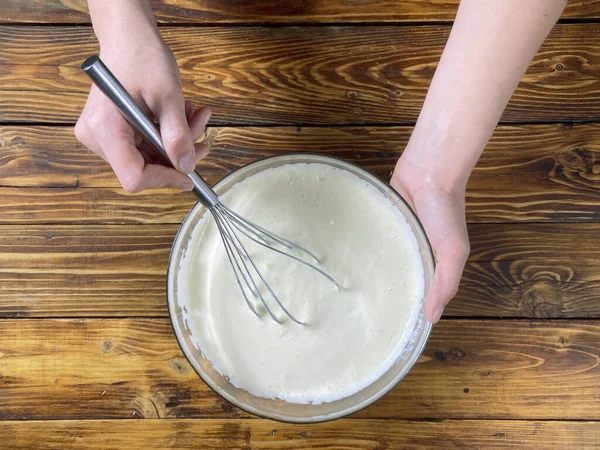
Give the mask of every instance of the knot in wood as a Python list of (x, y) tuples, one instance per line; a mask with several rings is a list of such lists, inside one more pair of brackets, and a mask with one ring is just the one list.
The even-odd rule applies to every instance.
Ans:
[(549, 280), (535, 281), (528, 283), (524, 293), (524, 297), (528, 303), (523, 310), (529, 309), (530, 316), (536, 318), (549, 318), (558, 316), (563, 312), (563, 307), (559, 290), (557, 283)]
[(558, 155), (555, 162), (555, 166), (552, 172), (555, 178), (561, 178), (563, 182), (567, 179), (570, 184), (584, 184), (596, 188), (600, 187), (600, 162), (598, 156), (598, 152), (592, 149), (582, 148), (574, 148)]
[(108, 353), (113, 349), (113, 345), (111, 340), (107, 340), (103, 342), (101, 346), (101, 351), (104, 353)]

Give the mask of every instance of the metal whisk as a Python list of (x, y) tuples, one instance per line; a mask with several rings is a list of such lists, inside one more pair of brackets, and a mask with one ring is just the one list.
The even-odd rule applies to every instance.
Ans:
[[(322, 266), (318, 258), (306, 249), (244, 218), (219, 201), (217, 194), (210, 188), (199, 174), (195, 171), (188, 175), (194, 184), (193, 191), (201, 203), (211, 212), (224, 245), (225, 250), (239, 287), (247, 304), (255, 315), (260, 316), (250, 297), (260, 301), (273, 320), (282, 323), (268, 305), (260, 289), (261, 284), (280, 308), (294, 322), (301, 325), (306, 324), (294, 317), (282, 303), (256, 266), (242, 241), (241, 235), (257, 244), (290, 258), (315, 270), (332, 282), (338, 289), (340, 286), (336, 280), (318, 266)], [(154, 150), (158, 152), (168, 164), (169, 158), (163, 146), (158, 128), (136, 103), (116, 78), (97, 56), (92, 56), (82, 64), (81, 69), (90, 77), (93, 82), (118, 108), (125, 118), (142, 136)], [(293, 249), (315, 261), (313, 264), (289, 252)]]

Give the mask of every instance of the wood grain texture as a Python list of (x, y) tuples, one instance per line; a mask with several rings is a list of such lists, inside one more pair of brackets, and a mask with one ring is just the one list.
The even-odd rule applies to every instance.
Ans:
[[(597, 189), (595, 166), (600, 150), (600, 124), (540, 124), (536, 125), (502, 125), (497, 127), (470, 180), (469, 191), (507, 191), (519, 184), (519, 190), (541, 191), (545, 188), (567, 188), (570, 199), (582, 192)], [(411, 134), (413, 128), (402, 126), (380, 127), (349, 126), (345, 127), (208, 127), (204, 141), (210, 145), (212, 152), (198, 167), (212, 185), (233, 170), (261, 158), (299, 151), (327, 154), (347, 160), (360, 165), (383, 178), (388, 178)], [(52, 187), (71, 188), (104, 187), (117, 188), (119, 184), (110, 167), (78, 142), (71, 126), (31, 126), (1, 125), (0, 133), (0, 187)], [(495, 182), (487, 183), (491, 177)]]
[[(162, 28), (163, 35), (175, 54), (182, 72), (183, 89), (187, 98), (213, 107), (215, 122), (235, 124), (389, 124), (414, 123), (417, 117), (449, 32), (450, 26), (376, 27), (242, 27)], [(98, 49), (90, 27), (0, 26), (0, 122), (51, 122), (74, 123), (83, 107), (90, 83), (78, 67), (83, 60)], [(600, 24), (558, 24), (534, 59), (501, 119), (506, 122), (587, 121), (600, 118)]]
[(166, 274), (169, 252), (178, 227), (174, 225), (154, 226), (66, 226), (0, 227), (0, 317), (91, 317), (114, 316), (167, 316), (166, 297)]
[[(118, 188), (86, 188), (82, 189), (44, 188), (0, 188), (0, 202), (3, 206), (0, 225), (5, 224), (171, 224), (180, 223), (196, 201), (192, 194), (163, 189), (135, 194), (128, 194)], [(586, 200), (578, 203), (565, 204), (549, 195), (546, 200), (538, 203), (538, 196), (523, 192), (515, 192), (520, 186), (516, 185), (510, 193), (489, 192), (483, 200), (476, 197), (471, 191), (467, 195), (467, 219), (468, 223), (545, 222), (598, 222), (600, 218), (600, 198), (595, 190), (589, 189)]]
[(490, 316), (550, 318), (600, 317), (600, 270), (598, 242), (600, 242), (600, 228), (595, 224), (477, 224), (469, 227), (472, 250), (465, 269), (458, 294), (446, 311), (447, 316)]
[(136, 194), (127, 194), (122, 189), (110, 188), (66, 189), (60, 188), (0, 188), (0, 203), (3, 207), (0, 217), (0, 224), (96, 224), (100, 223), (113, 224), (143, 224), (180, 223), (196, 201), (193, 194), (166, 189), (149, 190)]
[[(280, 424), (265, 420), (226, 420), (212, 419), (197, 420), (147, 419), (142, 420), (58, 421), (9, 421), (0, 423), (0, 440), (15, 450), (37, 448), (84, 449), (146, 448), (153, 449), (195, 449), (199, 448), (234, 449), (248, 448), (257, 449), (350, 449), (363, 450), (371, 449), (391, 450), (444, 448), (467, 449), (510, 449), (519, 448), (540, 450), (579, 449), (591, 449), (600, 446), (599, 424), (595, 422), (481, 420), (446, 420), (433, 422), (400, 420), (340, 420), (330, 423), (307, 425)], [(39, 435), (45, 437), (40, 443)]]
[[(76, 141), (71, 127), (55, 127), (1, 126), (0, 131), (0, 196), (4, 208), (0, 223), (179, 223), (194, 201), (191, 195), (168, 190), (135, 195), (133, 199), (119, 188), (119, 183), (106, 163), (85, 149)], [(469, 222), (545, 221), (572, 222), (597, 221), (600, 216), (600, 179), (597, 173), (597, 162), (600, 149), (600, 126), (596, 124), (574, 125), (527, 125), (498, 127), (470, 179), (467, 192), (467, 218)], [(339, 157), (360, 165), (387, 180), (410, 135), (410, 127), (301, 127), (248, 127), (240, 128), (219, 127), (209, 128), (206, 140), (214, 151), (197, 167), (211, 185), (231, 171), (257, 159), (297, 151), (315, 152)]]
[[(380, 402), (346, 420), (312, 426), (285, 425), (255, 418), (219, 398), (199, 378), (180, 352), (166, 315), (165, 272), (171, 244), (180, 222), (195, 200), (189, 195), (167, 190), (125, 195), (107, 165), (75, 142), (70, 125), (79, 117), (90, 83), (77, 66), (97, 49), (84, 0), (2, 0), (0, 8), (0, 72), (0, 125), (0, 146), (0, 443), (8, 448), (272, 448), (393, 449), (445, 447), (454, 448), (600, 448), (600, 320), (600, 289), (598, 247), (600, 236), (599, 124), (500, 126), (468, 183), (467, 210), (472, 249), (457, 298), (448, 306), (445, 319), (435, 327), (424, 354), (408, 377)], [(215, 124), (303, 126), (249, 127), (212, 127), (206, 139), (215, 150), (199, 167), (211, 184), (239, 166), (262, 157), (300, 150), (330, 154), (357, 163), (388, 180), (412, 128), (390, 124), (414, 124), (446, 40), (459, 0), (294, 0), (285, 2), (216, 0), (151, 0), (164, 36), (178, 58), (186, 97), (213, 107)], [(502, 118), (505, 123), (600, 121), (600, 22), (600, 0), (571, 0), (562, 18), (567, 22), (558, 25), (535, 58)], [(477, 317), (562, 318), (571, 320), (485, 320)], [(305, 25), (301, 27), (248, 27), (244, 24)], [(172, 27), (168, 24), (199, 24), (203, 27)], [(351, 126), (305, 127), (310, 124)]]
[[(158, 22), (170, 24), (177, 23), (194, 24), (217, 23), (235, 24), (242, 23), (346, 23), (379, 22), (384, 23), (405, 22), (450, 21), (454, 19), (459, 0), (405, 0), (400, 2), (388, 0), (356, 0), (349, 2), (338, 0), (297, 0), (281, 2), (262, 0), (250, 2), (241, 2), (233, 0), (207, 0), (183, 2), (179, 0), (152, 0), (151, 3)], [(0, 6), (0, 23), (39, 23), (86, 24), (90, 23), (86, 0), (38, 0), (24, 2), (20, 0), (3, 0)], [(600, 3), (596, 0), (570, 0), (563, 15), (567, 19), (600, 19)]]
[[(71, 127), (17, 126), (6, 125), (0, 129), (0, 200), (4, 206), (0, 222), (6, 224), (27, 223), (179, 223), (195, 200), (191, 195), (168, 190), (142, 193), (132, 197), (122, 191), (109, 166), (77, 143)], [(470, 179), (467, 192), (467, 218), (469, 222), (591, 222), (600, 219), (600, 180), (597, 167), (600, 149), (600, 126), (596, 124), (573, 125), (527, 125), (498, 127)], [(211, 185), (231, 171), (257, 159), (297, 151), (317, 152), (342, 158), (360, 165), (387, 180), (410, 135), (411, 127), (218, 127), (209, 128), (206, 140), (214, 151), (197, 167)]]
[[(166, 272), (171, 245), (177, 231), (178, 225), (136, 226), (92, 226), (45, 226), (0, 226), (0, 317), (81, 317), (166, 316)], [(600, 262), (598, 246), (600, 239), (600, 224), (474, 224), (469, 227), (472, 249), (457, 297), (446, 310), (446, 315), (455, 317), (600, 318)]]
[[(33, 420), (37, 419), (196, 418), (240, 418), (249, 416), (218, 397), (198, 377), (182, 355), (173, 335), (168, 319), (117, 319), (53, 320), (7, 319), (2, 321), (3, 331), (0, 335), (1, 370), (0, 387), (0, 419)], [(596, 321), (519, 321), (445, 320), (435, 327), (424, 353), (407, 378), (378, 403), (358, 413), (353, 417), (375, 419), (447, 419), (558, 419), (599, 420), (598, 395), (600, 387), (598, 359), (600, 355), (600, 324)]]

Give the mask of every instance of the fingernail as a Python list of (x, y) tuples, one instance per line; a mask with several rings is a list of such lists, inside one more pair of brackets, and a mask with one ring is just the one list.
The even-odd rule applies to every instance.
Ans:
[(439, 305), (435, 310), (433, 314), (433, 322), (434, 324), (438, 322), (440, 319), (442, 315), (444, 310), (444, 306), (443, 305)]
[(195, 157), (196, 156), (191, 153), (189, 153), (180, 158), (179, 163), (179, 167), (181, 171), (187, 174), (192, 172), (195, 168)]

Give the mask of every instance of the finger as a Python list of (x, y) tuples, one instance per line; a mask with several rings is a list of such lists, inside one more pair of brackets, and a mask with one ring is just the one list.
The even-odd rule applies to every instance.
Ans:
[[(194, 110), (193, 102), (189, 101), (185, 101), (185, 111), (189, 126), (192, 133), (192, 138), (195, 143), (199, 138), (204, 137), (206, 125), (212, 113), (211, 108), (204, 107)], [(160, 160), (146, 142), (142, 140), (141, 136), (137, 134), (135, 144), (142, 154), (147, 164), (154, 163)], [(204, 158), (210, 150), (206, 145), (195, 144), (196, 162), (197, 162)]]
[(199, 144), (195, 144), (195, 148), (196, 160), (197, 162), (204, 158), (210, 152), (210, 148), (206, 144), (202, 143), (197, 143)]
[(94, 138), (104, 153), (108, 161), (124, 189), (130, 192), (135, 192), (135, 185), (139, 184), (139, 178), (143, 172), (144, 160), (142, 156), (135, 146), (134, 134), (131, 128), (125, 121), (111, 106), (106, 106), (105, 112), (97, 112), (95, 120), (103, 122), (103, 126), (94, 127)]
[(194, 103), (191, 101), (186, 100), (185, 103), (185, 112), (188, 123), (189, 123), (191, 119), (195, 109), (194, 107)]
[[(132, 144), (121, 140), (113, 144), (113, 151), (107, 153), (110, 163), (124, 190), (130, 193), (139, 192), (148, 189), (167, 187), (172, 187), (183, 190), (191, 190), (193, 187), (191, 180), (185, 175), (171, 168), (156, 164), (146, 164), (142, 156)], [(133, 155), (137, 152), (137, 156)]]
[(85, 146), (88, 149), (99, 156), (106, 161), (108, 161), (104, 153), (94, 137), (93, 129), (90, 124), (90, 119), (93, 115), (95, 110), (93, 104), (94, 103), (95, 91), (93, 87), (87, 100), (84, 109), (75, 126), (74, 133), (79, 142)]
[(132, 129), (118, 113), (115, 111), (104, 118), (104, 127), (99, 127), (95, 137), (122, 186), (127, 192), (134, 193), (146, 189), (170, 186), (186, 190), (191, 189), (191, 180), (186, 176), (172, 169), (157, 165), (146, 165), (142, 155), (135, 146), (134, 134)]
[(86, 147), (101, 158), (106, 162), (108, 163), (108, 160), (105, 154), (99, 145), (94, 141), (90, 146), (85, 145), (87, 146)]
[(438, 322), (442, 315), (445, 308), (450, 301), (457, 293), (465, 264), (469, 253), (468, 240), (466, 244), (461, 240), (439, 248), (436, 254), (436, 266), (434, 280), (426, 299), (426, 313), (429, 320), (434, 324)]
[(212, 114), (212, 110), (208, 107), (203, 107), (193, 112), (193, 113), (189, 121), (189, 125), (191, 132), (193, 141), (196, 141), (205, 135), (205, 129), (208, 122)]
[(146, 185), (143, 184), (141, 190), (152, 188), (170, 187), (185, 191), (189, 191), (193, 189), (193, 183), (189, 177), (174, 169), (157, 164), (149, 164), (144, 167), (144, 170), (142, 180), (150, 182)]
[(101, 148), (95, 140), (92, 134), (86, 129), (84, 124), (78, 121), (75, 128), (75, 134), (77, 139), (89, 150), (100, 157), (106, 162), (109, 162), (106, 156)]
[(189, 173), (194, 170), (196, 161), (191, 131), (188, 125), (185, 108), (185, 103), (181, 92), (174, 93), (172, 92), (167, 95), (163, 95), (154, 106), (154, 110), (159, 120), (162, 140), (166, 151), (174, 167), (183, 173)]

